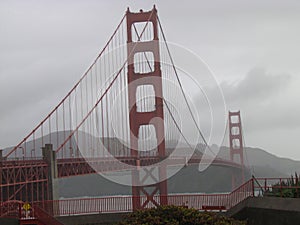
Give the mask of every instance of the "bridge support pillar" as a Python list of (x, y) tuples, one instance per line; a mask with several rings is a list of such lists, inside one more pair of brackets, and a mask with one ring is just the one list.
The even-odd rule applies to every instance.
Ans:
[(48, 165), (48, 194), (47, 199), (50, 200), (58, 200), (59, 196), (58, 195), (58, 172), (57, 167), (56, 154), (53, 150), (53, 148), (52, 144), (46, 144), (45, 147), (42, 148), (43, 158), (47, 163)]

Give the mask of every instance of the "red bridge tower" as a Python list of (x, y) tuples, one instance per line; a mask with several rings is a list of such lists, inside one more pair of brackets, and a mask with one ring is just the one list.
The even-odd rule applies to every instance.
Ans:
[(237, 177), (241, 177), (241, 183), (245, 183), (244, 166), (244, 161), (243, 150), (244, 152), (243, 142), (242, 129), (240, 111), (234, 112), (230, 112), (229, 110), (229, 132), (230, 152), (230, 157), (231, 161), (234, 161), (234, 157), (236, 154), (239, 158), (239, 161), (241, 165), (242, 169), (242, 174), (239, 176), (235, 175), (235, 173), (232, 174), (232, 187), (233, 189), (239, 185), (241, 184), (237, 182)]
[[(157, 149), (157, 157), (162, 160), (165, 156), (164, 118), (163, 110), (162, 87), (159, 46), (157, 12), (155, 6), (151, 11), (147, 12), (141, 11), (137, 13), (133, 13), (128, 10), (126, 14), (127, 24), (127, 37), (128, 81), (129, 111), (130, 132), (131, 130), (130, 139), (131, 156), (135, 158), (137, 167), (139, 166), (140, 158), (143, 157), (138, 150), (139, 129), (143, 126), (153, 126), (155, 131), (158, 144)], [(132, 173), (132, 184), (133, 206), (133, 210), (144, 208), (150, 203), (156, 206), (167, 204), (167, 191), (166, 168), (162, 166), (157, 168), (134, 170)], [(138, 88), (141, 88), (145, 85), (152, 86), (154, 91), (155, 101), (154, 110), (147, 111), (147, 110), (137, 111), (137, 94)], [(154, 63), (153, 69), (149, 72), (142, 73), (136, 71), (136, 68), (140, 62), (137, 61), (135, 55), (145, 55), (148, 62), (147, 55), (148, 53), (152, 54), (152, 63)], [(152, 28), (151, 35), (148, 34), (147, 37), (151, 36), (153, 39), (149, 40), (145, 40), (142, 38), (145, 28), (139, 33), (136, 41), (134, 41), (132, 33), (136, 32), (136, 24), (139, 23), (143, 24)], [(155, 181), (154, 184), (148, 185), (144, 183), (147, 178), (151, 178)], [(159, 200), (153, 197), (159, 193)], [(158, 176), (153, 175), (157, 172)], [(142, 96), (145, 98), (148, 96)]]

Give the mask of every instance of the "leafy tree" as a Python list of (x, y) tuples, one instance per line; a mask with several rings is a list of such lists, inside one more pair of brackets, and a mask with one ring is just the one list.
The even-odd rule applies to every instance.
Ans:
[(246, 221), (238, 221), (231, 218), (226, 217), (216, 213), (206, 212), (200, 212), (195, 209), (189, 209), (185, 207), (171, 206), (158, 206), (160, 207), (150, 209), (140, 210), (136, 211), (125, 216), (124, 220), (116, 224), (119, 225), (246, 225)]

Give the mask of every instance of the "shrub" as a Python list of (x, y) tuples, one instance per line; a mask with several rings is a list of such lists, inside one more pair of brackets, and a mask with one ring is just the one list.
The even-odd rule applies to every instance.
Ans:
[(297, 173), (295, 173), (295, 177), (291, 176), (291, 178), (284, 181), (279, 182), (273, 185), (271, 191), (267, 191), (265, 195), (278, 197), (293, 198), (299, 198), (300, 196), (300, 182), (299, 177)]
[(238, 221), (231, 218), (226, 217), (216, 213), (206, 212), (200, 212), (195, 209), (189, 209), (185, 207), (171, 206), (160, 206), (156, 208), (141, 210), (136, 211), (125, 216), (123, 221), (116, 224), (119, 225), (246, 225), (246, 221)]

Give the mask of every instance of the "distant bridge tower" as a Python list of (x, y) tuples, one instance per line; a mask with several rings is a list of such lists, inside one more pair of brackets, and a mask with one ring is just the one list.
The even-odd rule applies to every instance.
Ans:
[(232, 176), (232, 187), (233, 189), (239, 185), (241, 184), (237, 182), (237, 178), (241, 178), (241, 183), (245, 183), (244, 164), (244, 148), (243, 144), (242, 127), (241, 120), (240, 111), (234, 112), (230, 112), (229, 110), (229, 132), (230, 152), (230, 157), (231, 161), (235, 161), (235, 156), (238, 156), (239, 160), (239, 162), (241, 165), (241, 173), (240, 175), (233, 173)]
[[(139, 146), (138, 147), (139, 132), (142, 126), (153, 126), (155, 131), (158, 144), (157, 149), (157, 157), (162, 160), (165, 156), (164, 118), (163, 110), (162, 85), (160, 59), (158, 36), (157, 11), (155, 7), (151, 11), (147, 12), (141, 11), (137, 13), (131, 13), (128, 8), (126, 15), (127, 23), (127, 40), (128, 74), (128, 95), (130, 111), (129, 113), (130, 131), (130, 140), (131, 156), (136, 159), (136, 165), (139, 166), (140, 158), (144, 157), (138, 152)], [(157, 171), (150, 169), (147, 172), (146, 169), (134, 170), (132, 173), (132, 184), (133, 206), (133, 210), (144, 208), (149, 203), (156, 206), (167, 204), (167, 194), (166, 167), (159, 167)], [(155, 100), (155, 104), (151, 110), (137, 110), (137, 91), (145, 86), (143, 85), (151, 86), (154, 92)], [(152, 56), (151, 61), (154, 65), (151, 70), (146, 72), (137, 71), (138, 64), (141, 62), (137, 61), (141, 56), (148, 61), (147, 56), (150, 52)], [(138, 35), (137, 40), (133, 40), (133, 34), (137, 33), (136, 26), (139, 23), (151, 27), (151, 34), (147, 33), (146, 37), (151, 37), (151, 41), (143, 39), (144, 29)], [(145, 184), (147, 178), (151, 178), (164, 181), (149, 185)], [(153, 197), (159, 193), (159, 200)], [(159, 179), (153, 173), (158, 173)], [(141, 175), (143, 171), (145, 174)], [(142, 97), (147, 98), (147, 96)]]

